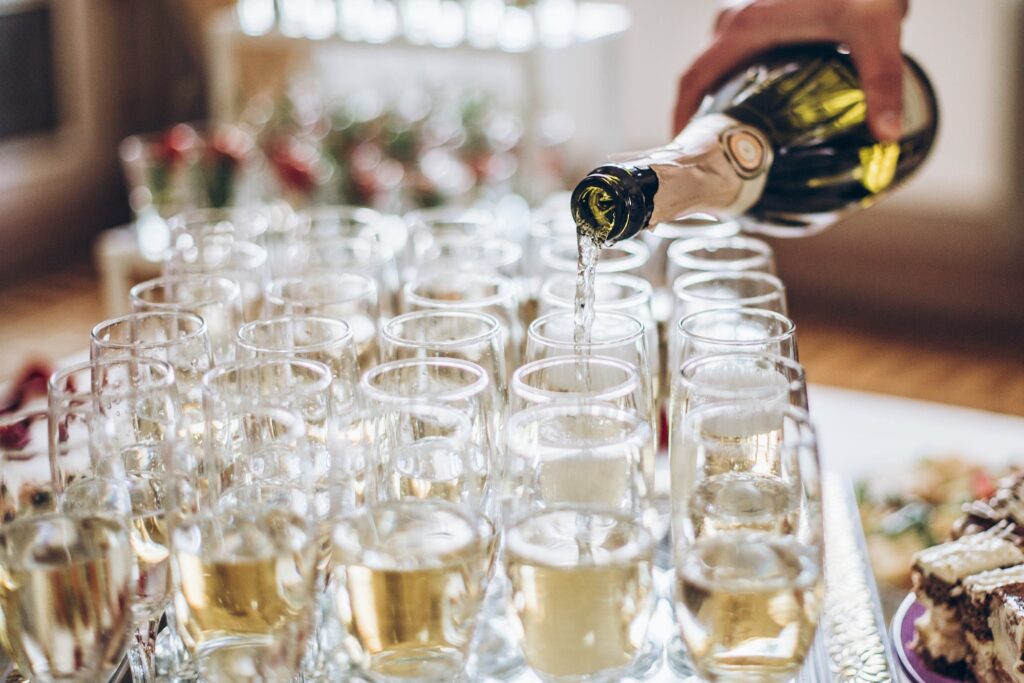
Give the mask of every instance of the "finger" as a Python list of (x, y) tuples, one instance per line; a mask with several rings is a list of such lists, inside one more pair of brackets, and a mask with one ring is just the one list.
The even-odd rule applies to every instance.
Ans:
[(792, 22), (783, 2), (771, 5), (753, 5), (741, 7), (730, 16), (723, 29), (708, 48), (691, 65), (680, 78), (673, 120), (673, 129), (676, 134), (683, 128), (696, 111), (705, 94), (724, 77), (755, 55), (781, 44), (815, 41), (838, 41), (840, 36), (825, 22)]
[(902, 94), (903, 63), (900, 48), (900, 27), (898, 19), (886, 18), (873, 18), (858, 28), (847, 40), (851, 54), (865, 93), (869, 125), (874, 136), (881, 142), (892, 142), (900, 139), (902, 123)]

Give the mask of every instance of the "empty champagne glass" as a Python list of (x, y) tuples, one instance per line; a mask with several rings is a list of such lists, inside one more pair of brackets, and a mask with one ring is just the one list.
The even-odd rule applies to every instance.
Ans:
[(294, 246), (294, 261), (288, 272), (274, 274), (295, 276), (315, 271), (349, 272), (365, 275), (374, 280), (379, 292), (381, 315), (385, 318), (393, 317), (398, 311), (400, 285), (398, 266), (391, 247), (384, 243), (367, 237), (350, 237), (346, 238), (310, 238)]
[(355, 341), (350, 325), (342, 320), (320, 316), (297, 315), (250, 322), (242, 326), (237, 333), (238, 358), (242, 360), (292, 357), (322, 363), (329, 368), (331, 375), (331, 388), (334, 412), (338, 414), (351, 409), (358, 400), (357, 391), (359, 371)]
[(455, 358), (470, 361), (485, 369), (502, 405), (505, 400), (507, 384), (507, 363), (501, 323), (496, 317), (485, 313), (466, 311), (452, 311), (432, 310), (404, 314), (392, 319), (383, 325), (381, 333), (381, 356), (383, 361), (430, 357)]
[(761, 309), (714, 309), (695, 313), (680, 320), (675, 329), (678, 364), (670, 367), (679, 367), (692, 358), (704, 355), (727, 353), (766, 353), (798, 360), (798, 354), (795, 323), (783, 314)]
[[(624, 240), (602, 249), (596, 271), (601, 274), (619, 273), (637, 275), (641, 274), (650, 256), (649, 248), (643, 243), (637, 240)], [(563, 273), (575, 274), (577, 270), (578, 248), (575, 237), (565, 239), (555, 240), (542, 246), (540, 252), (540, 260), (548, 276)]]
[[(598, 275), (595, 280), (595, 310), (619, 312), (635, 317), (643, 323), (649, 361), (652, 375), (660, 377), (661, 357), (659, 331), (652, 308), (653, 292), (650, 283), (638, 276), (614, 273)], [(542, 315), (557, 310), (575, 310), (576, 275), (557, 275), (549, 278), (543, 285), (540, 291), (538, 313)]]
[(676, 559), (675, 610), (682, 638), (698, 674), (706, 681), (789, 681), (797, 674), (814, 640), (823, 592), (821, 483), (816, 441), (807, 413), (800, 408), (756, 401), (703, 405), (690, 410), (683, 424), (685, 454), (673, 460), (673, 532)]
[(415, 261), (409, 265), (418, 267), (437, 239), (443, 239), (450, 236), (463, 237), (479, 240), (502, 237), (501, 228), (496, 216), (489, 211), (477, 208), (469, 209), (442, 207), (416, 211), (407, 215), (406, 220), (413, 246), (412, 255)]
[(149, 313), (136, 313), (102, 322), (94, 327), (91, 333), (90, 354), (93, 361), (111, 358), (152, 358), (165, 361), (174, 369), (175, 385), (184, 410), (197, 409), (201, 404), (201, 378), (214, 364), (211, 344), (206, 325), (202, 318), (192, 313), (176, 312), (153, 312)]
[[(678, 220), (660, 223), (654, 229), (643, 231), (642, 240), (651, 251), (651, 256), (645, 269), (644, 276), (655, 288), (658, 292), (664, 291), (680, 273), (671, 270), (668, 254), (673, 245), (680, 242), (701, 240), (711, 238), (728, 238), (738, 234), (741, 229), (739, 223), (733, 220), (721, 220), (706, 214), (694, 214)], [(659, 317), (660, 322), (666, 319)]]
[(461, 359), (425, 358), (384, 363), (366, 372), (361, 381), (361, 388), (371, 410), (387, 415), (389, 411), (405, 404), (427, 401), (451, 407), (463, 412), (470, 421), (470, 431), (464, 455), (465, 468), (461, 476), (471, 482), (468, 486), (475, 486), (474, 499), (480, 501), (493, 519), (495, 510), (487, 510), (493, 502), (488, 494), (491, 482), (499, 479), (501, 460), (496, 446), (499, 442), (500, 416), (496, 409), (488, 375), (480, 366)]
[(164, 261), (163, 273), (166, 277), (193, 274), (217, 275), (233, 280), (239, 285), (245, 320), (258, 319), (261, 308), (263, 290), (270, 276), (267, 250), (259, 244), (241, 239), (232, 234), (214, 233), (198, 236), (169, 250)]
[[(221, 480), (217, 490), (267, 479), (284, 481), (291, 486), (311, 488), (315, 481), (326, 476), (331, 464), (327, 444), (332, 402), (330, 369), (322, 363), (294, 358), (268, 358), (235, 362), (212, 370), (203, 377), (204, 402), (203, 409), (206, 420), (205, 444), (209, 461), (215, 463)], [(301, 438), (296, 436), (290, 424), (292, 416), (300, 421)]]
[(512, 416), (507, 427), (507, 446), (510, 472), (505, 493), (506, 511), (505, 566), (511, 585), (510, 605), (518, 621), (517, 633), (527, 664), (544, 681), (619, 681), (631, 675), (641, 675), (659, 659), (660, 651), (650, 649), (646, 635), (656, 599), (653, 578), (654, 540), (648, 526), (654, 507), (641, 470), (641, 452), (652, 437), (646, 420), (606, 405), (562, 403), (533, 406)]
[(136, 312), (184, 312), (196, 314), (204, 320), (211, 342), (214, 358), (217, 363), (229, 362), (234, 359), (234, 335), (242, 321), (242, 303), (239, 285), (231, 279), (217, 276), (189, 275), (150, 280), (133, 286), (130, 291), (132, 310)]
[(262, 207), (225, 207), (221, 208), (202, 208), (188, 209), (173, 216), (167, 223), (171, 233), (171, 241), (172, 247), (184, 248), (193, 246), (212, 236), (219, 235), (247, 241), (266, 247), (267, 234), (270, 228), (271, 214)]
[(654, 407), (654, 397), (658, 395), (660, 378), (651, 371), (651, 362), (648, 357), (646, 332), (643, 322), (623, 312), (595, 311), (590, 343), (577, 346), (574, 340), (574, 311), (558, 311), (541, 316), (530, 325), (527, 336), (526, 360), (531, 361), (558, 356), (585, 354), (613, 357), (634, 365), (644, 386), (648, 406)]
[(419, 274), (416, 280), (407, 282), (403, 289), (403, 300), (406, 311), (467, 311), (491, 314), (501, 322), (504, 340), (506, 360), (514, 365), (520, 359), (523, 337), (516, 286), (513, 280), (497, 275), (478, 271), (459, 270), (455, 271), (429, 271)]
[(355, 339), (360, 370), (365, 370), (376, 364), (378, 358), (377, 333), (380, 312), (377, 286), (371, 277), (354, 273), (336, 273), (319, 271), (307, 273), (301, 276), (275, 279), (267, 288), (265, 312), (267, 318), (302, 315), (317, 315), (345, 321), (350, 327)]
[(667, 252), (667, 262), (665, 270), (665, 283), (670, 284), (676, 281), (680, 276), (708, 272), (761, 272), (775, 275), (776, 269), (774, 253), (770, 245), (762, 240), (744, 235), (729, 235), (727, 236), (710, 236), (681, 239), (672, 243)]

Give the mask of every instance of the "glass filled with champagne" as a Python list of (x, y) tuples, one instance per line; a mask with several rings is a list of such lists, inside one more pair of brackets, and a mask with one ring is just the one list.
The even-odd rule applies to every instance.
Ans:
[(797, 674), (814, 640), (823, 595), (821, 482), (815, 434), (806, 412), (793, 406), (755, 400), (702, 405), (689, 410), (682, 426), (685, 455), (672, 459), (673, 531), (676, 573), (673, 599), (680, 636), (699, 675), (706, 681), (789, 681)]
[(535, 405), (513, 415), (507, 427), (507, 452), (505, 569), (511, 586), (510, 609), (517, 619), (515, 629), (528, 666), (545, 682), (616, 681), (643, 674), (660, 656), (660, 650), (648, 641), (648, 628), (656, 600), (653, 576), (656, 516), (641, 457), (652, 435), (648, 422), (638, 415), (602, 403), (563, 402)]
[(344, 651), (355, 665), (373, 680), (425, 683), (448, 683), (458, 679), (466, 667), (484, 596), (493, 543), (481, 534), (483, 519), (469, 508), (440, 499), (385, 501), (339, 520), (333, 534), (333, 582), (337, 604), (336, 615), (345, 634)]

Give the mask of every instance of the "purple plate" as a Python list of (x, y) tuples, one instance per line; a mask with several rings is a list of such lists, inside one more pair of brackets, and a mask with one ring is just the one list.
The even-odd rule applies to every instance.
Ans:
[(894, 615), (891, 628), (891, 633), (897, 656), (907, 677), (914, 683), (960, 683), (974, 681), (969, 675), (965, 678), (954, 678), (938, 674), (930, 670), (924, 662), (911, 647), (915, 634), (913, 622), (925, 613), (924, 607), (916, 601), (915, 596), (911, 593), (902, 602)]

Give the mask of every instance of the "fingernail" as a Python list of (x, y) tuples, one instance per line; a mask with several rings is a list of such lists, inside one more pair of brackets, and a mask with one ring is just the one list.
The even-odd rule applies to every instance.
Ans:
[(877, 132), (882, 142), (892, 142), (899, 139), (901, 132), (901, 123), (900, 116), (894, 111), (884, 111), (877, 117), (876, 126)]

